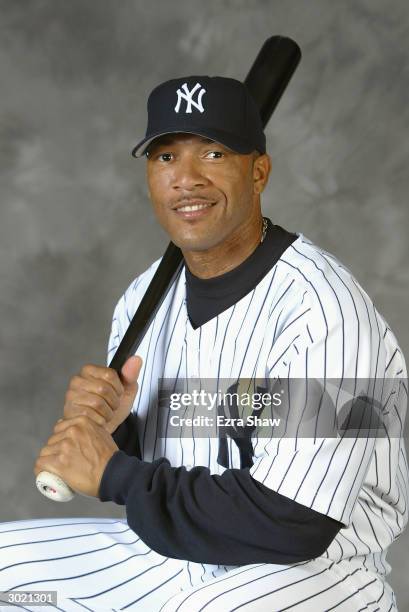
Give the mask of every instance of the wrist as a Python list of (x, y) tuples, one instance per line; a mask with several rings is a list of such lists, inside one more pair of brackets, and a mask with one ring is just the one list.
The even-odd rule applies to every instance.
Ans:
[(126, 504), (127, 496), (135, 474), (139, 466), (144, 463), (135, 457), (131, 457), (121, 450), (117, 449), (112, 455), (107, 463), (100, 479), (98, 491), (98, 498), (102, 501), (112, 501), (120, 505)]

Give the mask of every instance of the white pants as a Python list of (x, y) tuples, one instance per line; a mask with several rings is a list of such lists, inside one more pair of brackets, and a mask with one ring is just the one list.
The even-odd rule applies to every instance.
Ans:
[(125, 519), (71, 518), (16, 521), (0, 524), (0, 592), (15, 589), (22, 591), (57, 591), (57, 606), (32, 606), (26, 603), (13, 606), (0, 602), (0, 611), (21, 609), (36, 612), (49, 612), (54, 609), (70, 612), (92, 611), (117, 612), (124, 610), (132, 612), (232, 612), (238, 610), (245, 612), (280, 612), (291, 610), (298, 612), (377, 612), (397, 611), (394, 593), (389, 584), (353, 560), (336, 563), (322, 557), (309, 561), (289, 565), (261, 564), (230, 566), (202, 564), (163, 557), (151, 549), (129, 528)]

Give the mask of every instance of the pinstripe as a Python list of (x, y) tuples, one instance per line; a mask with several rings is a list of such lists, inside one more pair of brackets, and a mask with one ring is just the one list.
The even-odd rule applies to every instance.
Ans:
[[(359, 473), (363, 464), (363, 459), (366, 453), (368, 442), (368, 438), (367, 436), (365, 448), (360, 461), (358, 469), (355, 471), (355, 475), (354, 479), (353, 484), (350, 488), (350, 491), (345, 503), (342, 513), (342, 517), (343, 517), (353, 489), (353, 485), (354, 485), (357, 479)], [(347, 461), (347, 465), (345, 467), (334, 491), (333, 497), (331, 498), (330, 503), (328, 507), (328, 513), (330, 510), (331, 506), (333, 503), (335, 498), (335, 494), (345, 473), (346, 473), (346, 468), (352, 455), (352, 453), (356, 445), (357, 439), (356, 437), (350, 456), (349, 456)], [(346, 429), (342, 438), (343, 439), (346, 433)], [(337, 449), (340, 447), (338, 445)]]
[(284, 259), (281, 259), (285, 264), (291, 268), (297, 271), (307, 284), (309, 284), (313, 290), (320, 306), (326, 330), (325, 333), (325, 337), (324, 348), (325, 346), (324, 354), (323, 375), (322, 377), (325, 381), (326, 377), (326, 346), (328, 334), (328, 325), (324, 309), (318, 292), (313, 284), (298, 267), (292, 264)]
[(220, 379), (221, 365), (221, 361), (223, 353), (223, 349), (226, 338), (228, 332), (229, 326), (233, 318), (236, 305), (233, 306), (233, 307), (225, 328), (223, 336), (222, 345), (222, 349), (220, 353), (219, 361), (217, 371), (217, 381), (218, 383)]
[[(291, 279), (291, 282), (289, 283), (285, 289), (274, 302), (274, 306), (269, 311), (269, 318), (271, 317), (278, 305), (281, 301), (286, 295), (294, 284), (294, 279)], [(274, 274), (273, 276), (270, 285), (270, 287), (274, 280)]]
[(387, 365), (385, 369), (385, 373), (389, 368), (389, 367), (391, 364), (394, 358), (398, 351), (398, 349), (395, 349), (395, 350)]
[[(263, 450), (263, 454), (267, 455), (267, 454), (271, 456), (270, 463), (270, 467), (263, 481), (263, 483), (265, 482), (271, 469), (273, 469), (275, 460), (279, 455), (280, 449), (280, 445), (283, 438), (280, 438), (277, 443), (277, 452), (273, 458), (267, 450), (269, 445), (272, 445), (273, 441), (272, 436), (266, 443)], [(287, 384), (288, 392), (287, 390), (288, 400), (288, 414), (291, 410), (291, 400), (290, 385), (289, 381), (291, 364), (289, 366)], [(256, 466), (252, 475), (254, 479), (257, 474), (258, 469), (261, 464), (257, 465)], [(288, 419), (286, 419), (286, 424), (283, 436), (284, 437), (286, 433), (287, 429)]]
[(282, 358), (288, 350), (289, 347), (293, 344), (296, 339), (300, 337), (300, 334), (295, 335), (290, 342), (284, 350), (278, 357), (276, 361), (274, 363), (269, 370), (269, 373), (271, 373), (278, 363)]
[[(173, 326), (166, 346), (165, 353), (164, 362), (163, 367), (165, 373), (166, 371), (167, 361), (169, 356), (169, 352), (174, 335), (177, 327), (177, 323), (182, 313), (183, 302), (181, 302), (178, 310), (174, 325)], [(157, 439), (155, 436), (154, 440), (153, 457), (156, 458), (156, 447)], [(157, 413), (157, 420), (159, 416), (159, 410)], [(158, 429), (158, 425), (157, 423), (156, 429)], [(167, 434), (167, 429), (165, 434)], [(179, 367), (178, 370), (179, 373)]]
[(81, 609), (83, 609), (87, 610), (91, 612), (93, 612), (92, 609), (77, 601), (76, 600), (75, 598), (71, 598), (70, 602), (71, 601), (73, 602), (77, 605), (81, 607)]
[[(112, 587), (103, 590), (86, 597), (75, 597), (76, 601), (81, 600), (92, 599), (105, 594), (114, 590), (123, 585), (128, 584), (136, 579), (146, 575), (150, 571), (165, 564), (167, 561), (166, 557), (164, 560), (154, 565), (150, 566), (139, 573), (135, 575), (128, 579), (116, 584)], [(158, 589), (164, 584), (168, 582), (168, 580), (166, 580), (156, 586), (156, 589)], [(140, 599), (148, 595), (152, 591), (149, 591), (139, 598)], [(175, 575), (179, 574), (183, 570), (179, 570)], [(128, 605), (124, 607), (129, 607), (130, 604), (126, 604)], [(139, 600), (133, 600), (135, 601), (130, 603), (135, 602)]]
[(281, 331), (281, 333), (283, 333), (292, 325), (307, 313), (311, 311), (311, 308), (308, 308), (288, 323)]
[(140, 601), (146, 597), (153, 592), (159, 589), (165, 584), (166, 584), (171, 580), (172, 580), (182, 572), (183, 570), (181, 569), (172, 576), (158, 586), (156, 586), (143, 595), (136, 599), (130, 602), (126, 605), (121, 607), (121, 609), (126, 609), (130, 607), (132, 605)]
[[(156, 355), (159, 342), (166, 322), (168, 317), (169, 311), (172, 304), (169, 300), (169, 304), (165, 315), (160, 323), (159, 328), (157, 335), (156, 341), (154, 342), (153, 361)], [(150, 417), (154, 418), (155, 415), (151, 413), (153, 413), (150, 406), (149, 407), (145, 423), (143, 435), (142, 440), (142, 453), (144, 453), (145, 444), (146, 436), (146, 432)], [(149, 393), (152, 397), (152, 386), (153, 370), (151, 370), (149, 380)], [(157, 315), (153, 322), (152, 327), (154, 331), (157, 318)], [(156, 441), (156, 434), (155, 439)]]
[[(58, 578), (48, 578), (40, 580), (31, 581), (16, 585), (13, 586), (11, 590), (22, 589), (23, 587), (32, 586), (36, 584), (46, 584), (54, 582), (63, 582), (80, 578), (82, 578), (85, 576), (89, 576), (122, 564), (140, 555), (140, 553), (132, 555), (125, 559), (106, 566), (100, 567), (91, 571), (76, 575), (65, 577), (64, 579)], [(150, 551), (144, 554), (148, 555)]]
[[(367, 489), (362, 492), (362, 501), (368, 506), (368, 510), (376, 515), (377, 518), (381, 517), (385, 522), (386, 527), (388, 530), (393, 541), (394, 537), (395, 539), (395, 535), (392, 530), (392, 529), (385, 519), (383, 507), (377, 508), (376, 501), (372, 495), (371, 495)], [(372, 503), (372, 507), (370, 507), (368, 501), (363, 497), (365, 496), (369, 497)]]
[(97, 536), (101, 534), (119, 533), (123, 533), (130, 530), (128, 528), (121, 532), (109, 532), (99, 531), (87, 534), (83, 534), (72, 536), (68, 536), (43, 540), (39, 540), (6, 545), (0, 546), (0, 550), (13, 547), (22, 545), (26, 546), (30, 544), (48, 543), (52, 542), (68, 540), (87, 537), (96, 535)]
[[(21, 610), (26, 610), (29, 612), (31, 611), (27, 608), (18, 604), (16, 604), (12, 602), (6, 602), (7, 604), (7, 606), (13, 607), (13, 608)], [(5, 602), (5, 600), (0, 599), (0, 602)]]
[[(86, 521), (62, 523), (56, 523), (54, 518), (52, 524), (46, 525), (37, 525), (34, 527), (22, 527), (14, 529), (0, 531), (1, 534), (8, 533), (13, 533), (23, 531), (27, 531), (35, 529), (37, 530), (41, 529), (50, 528), (55, 528), (57, 524), (59, 527), (62, 526), (73, 525), (71, 524), (79, 525), (77, 524), (83, 525), (88, 524), (92, 525), (105, 524), (110, 524), (119, 523), (123, 524), (123, 520), (115, 520), (109, 519), (98, 521)], [(0, 527), (4, 525), (8, 523), (1, 523)], [(23, 520), (18, 522), (21, 523), (25, 521)], [(11, 523), (11, 524), (15, 524), (15, 521)]]
[[(175, 384), (174, 388), (176, 388), (177, 381), (179, 380), (179, 377), (182, 366), (183, 355), (183, 351), (181, 351), (179, 360), (177, 368), (175, 375)], [(168, 410), (168, 419), (166, 424), (165, 433), (165, 446), (164, 451), (166, 457), (166, 444), (168, 439), (167, 435), (168, 431), (169, 418), (170, 408)], [(155, 437), (155, 441), (156, 443), (156, 439)]]
[[(342, 373), (340, 377), (342, 382), (344, 375), (344, 371), (345, 349), (345, 334), (344, 323), (345, 325), (344, 317), (342, 309), (337, 293), (322, 269), (318, 267), (317, 263), (309, 257), (307, 257), (292, 245), (291, 245), (294, 250), (301, 256), (312, 262), (315, 266), (317, 270), (321, 272), (323, 277), (328, 285), (331, 289), (337, 301), (342, 322), (342, 338), (343, 342), (342, 349)], [(325, 337), (327, 341), (328, 335), (328, 325), (326, 329), (326, 335)], [(326, 379), (325, 374), (322, 378)], [(332, 266), (330, 267), (334, 270)], [(338, 278), (340, 278), (338, 274)], [(359, 342), (358, 345), (359, 348)]]
[[(250, 603), (251, 603), (260, 599), (263, 599), (268, 596), (279, 592), (283, 590), (305, 581), (316, 577), (316, 576), (328, 571), (328, 568), (324, 568), (326, 569), (321, 570), (315, 574), (306, 577), (299, 580), (294, 581), (285, 585), (285, 586), (275, 589), (251, 599), (248, 599), (240, 604), (231, 610), (231, 612), (235, 612), (235, 610), (242, 608)], [(281, 608), (281, 612), (287, 608)], [(205, 608), (203, 607), (200, 612)], [(242, 589), (242, 586), (238, 587)]]
[(371, 528), (371, 530), (373, 534), (373, 536), (380, 549), (382, 549), (382, 547), (380, 543), (375, 530), (374, 530), (372, 522), (370, 518), (361, 501), (361, 500), (358, 499), (357, 503), (361, 506), (363, 512)]
[(338, 606), (342, 603), (343, 603), (355, 595), (366, 587), (372, 584), (376, 581), (376, 579), (372, 579), (374, 580), (368, 582), (365, 586), (361, 587), (356, 591), (342, 600), (340, 601), (335, 605), (330, 608), (328, 608), (326, 612), (330, 612), (330, 610), (336, 610)]
[(8, 565), (1, 568), (2, 571), (15, 567), (23, 565), (39, 563), (44, 562), (56, 561), (64, 559), (75, 558), (82, 556), (89, 555), (93, 553), (111, 549), (116, 546), (127, 544), (131, 545), (135, 543), (141, 539), (139, 537), (130, 542), (117, 542), (107, 546), (95, 549), (91, 549), (81, 552), (69, 555), (65, 555), (57, 557), (51, 557), (26, 561), (21, 562)]
[[(296, 499), (302, 487), (308, 473), (312, 468), (312, 465), (315, 459), (318, 455), (324, 443), (324, 440), (323, 440), (311, 459), (311, 460), (307, 469), (304, 475), (296, 492), (294, 499)], [(320, 484), (318, 489), (318, 491), (321, 486), (324, 480), (327, 473), (327, 471), (326, 471)], [(315, 497), (314, 496), (312, 504), (313, 503), (315, 499)]]
[[(245, 567), (239, 571), (237, 571), (233, 574), (231, 573), (224, 577), (217, 579), (218, 584), (223, 583), (224, 584), (229, 581), (233, 578), (238, 574), (243, 575), (256, 569), (268, 568), (268, 566), (262, 564), (258, 565), (259, 564)], [(209, 582), (209, 583), (196, 589), (192, 592), (187, 595), (175, 610), (174, 612), (179, 612), (181, 605), (183, 604), (197, 592), (203, 592), (209, 588), (213, 588), (213, 584)], [(288, 570), (288, 568), (283, 568), (272, 571), (268, 571), (266, 574), (255, 579), (257, 580), (263, 577), (284, 572)], [(226, 593), (235, 590), (234, 588), (227, 589), (223, 587), (222, 593)], [(253, 582), (253, 580), (249, 580), (249, 581), (241, 583), (240, 588), (249, 584)], [(307, 562), (303, 562), (295, 565), (301, 565)], [(158, 612), (162, 612), (162, 608), (161, 610)], [(198, 609), (197, 612), (201, 612)]]
[[(198, 609), (197, 612), (201, 612), (211, 603), (227, 594), (247, 587), (264, 578), (286, 572), (291, 573), (292, 570), (296, 571), (298, 567), (308, 563), (307, 561), (301, 563), (297, 563), (289, 567), (272, 566), (274, 570), (261, 575), (246, 581), (242, 581), (238, 586), (221, 589), (221, 592), (207, 600), (205, 605)], [(233, 612), (252, 602), (256, 601), (269, 595), (274, 595), (283, 590), (310, 579), (327, 571), (329, 568), (327, 567), (313, 575), (289, 582), (283, 586), (249, 599), (243, 601), (240, 597), (241, 602), (239, 606), (230, 609), (229, 612)], [(179, 612), (183, 604), (191, 597), (198, 593), (203, 591), (208, 588), (213, 588), (214, 584), (208, 584), (203, 587), (198, 588), (188, 595), (174, 611)], [(236, 573), (222, 579), (223, 584), (229, 579), (233, 578), (237, 575)], [(255, 566), (250, 566), (246, 571), (252, 572)], [(220, 586), (220, 578), (217, 585)], [(279, 567), (281, 569), (275, 569)], [(268, 568), (267, 564), (265, 567)]]
[(336, 538), (337, 542), (338, 540), (338, 538), (344, 538), (354, 549), (356, 555), (358, 554), (358, 550), (353, 541), (349, 540), (345, 535), (343, 532), (343, 530), (340, 530), (337, 535)]

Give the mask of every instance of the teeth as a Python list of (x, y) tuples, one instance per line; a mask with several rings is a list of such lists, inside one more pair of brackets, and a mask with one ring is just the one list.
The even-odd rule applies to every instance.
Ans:
[(180, 211), (185, 211), (189, 212), (190, 211), (194, 211), (199, 210), (203, 208), (207, 208), (213, 205), (210, 203), (207, 204), (201, 204), (189, 206), (184, 206), (178, 209)]

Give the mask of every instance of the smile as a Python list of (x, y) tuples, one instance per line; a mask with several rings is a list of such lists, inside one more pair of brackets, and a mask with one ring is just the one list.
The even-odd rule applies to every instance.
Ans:
[(177, 211), (180, 212), (188, 212), (200, 210), (206, 208), (213, 206), (213, 203), (202, 203), (204, 204), (189, 205), (183, 206), (178, 208)]

